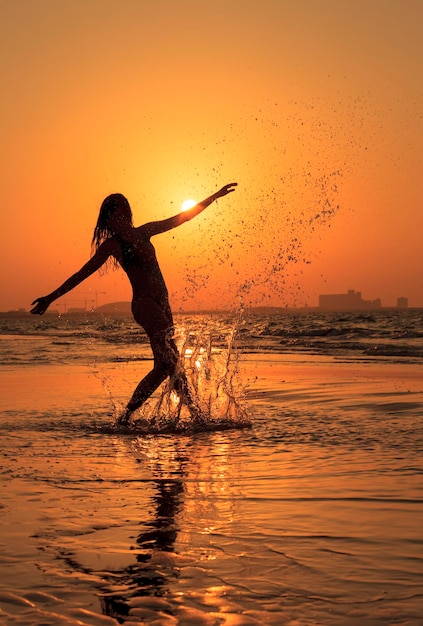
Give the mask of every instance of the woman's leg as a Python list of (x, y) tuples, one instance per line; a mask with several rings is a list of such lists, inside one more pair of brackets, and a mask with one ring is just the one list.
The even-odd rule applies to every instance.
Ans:
[[(148, 334), (154, 358), (154, 367), (140, 382), (135, 389), (124, 413), (119, 419), (119, 423), (127, 423), (132, 413), (142, 405), (168, 376), (172, 377), (177, 373), (179, 356), (176, 344), (173, 337), (173, 320), (170, 308), (163, 308), (149, 298), (144, 298), (133, 305), (133, 312), (135, 320), (141, 325)], [(174, 388), (180, 395), (184, 395), (190, 403), (190, 396), (185, 375), (181, 373), (175, 380)]]
[(154, 358), (154, 364), (153, 368), (140, 382), (134, 391), (132, 396), (127, 405), (127, 410), (130, 414), (141, 406), (151, 395), (168, 376), (172, 376), (176, 370), (178, 356), (166, 346), (167, 338), (160, 335), (149, 336)]

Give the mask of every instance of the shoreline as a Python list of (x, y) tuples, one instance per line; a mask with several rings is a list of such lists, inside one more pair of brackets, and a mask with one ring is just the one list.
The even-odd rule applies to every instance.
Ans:
[(175, 626), (190, 623), (218, 626), (224, 622), (243, 625), (311, 623), (329, 626), (391, 623), (418, 624), (422, 613), (421, 578), (423, 571), (420, 522), (423, 506), (421, 491), (423, 436), (423, 384), (420, 364), (339, 358), (315, 354), (279, 354), (264, 352), (240, 355), (238, 366), (251, 428), (189, 434), (121, 432), (103, 426), (113, 422), (113, 404), (125, 402), (140, 377), (150, 368), (151, 360), (90, 363), (66, 362), (4, 366), (0, 384), (1, 429), (4, 455), (0, 477), (0, 621), (8, 626), (44, 623), (61, 625), (110, 626), (139, 623)]

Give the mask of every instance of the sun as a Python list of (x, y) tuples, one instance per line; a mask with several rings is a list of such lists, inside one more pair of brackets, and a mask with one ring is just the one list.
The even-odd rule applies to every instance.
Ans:
[(181, 207), (182, 211), (186, 211), (188, 210), (197, 204), (198, 203), (194, 200), (192, 199), (187, 199), (182, 202)]

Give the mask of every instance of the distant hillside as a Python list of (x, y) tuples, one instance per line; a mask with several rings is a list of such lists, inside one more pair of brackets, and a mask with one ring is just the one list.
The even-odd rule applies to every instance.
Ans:
[(131, 314), (131, 302), (114, 302), (112, 303), (105, 304), (96, 308), (96, 313), (115, 314)]
[[(114, 302), (100, 306), (95, 309), (96, 313), (112, 315), (130, 315), (132, 314), (130, 302)], [(251, 314), (268, 315), (285, 313), (293, 310), (296, 311), (305, 311), (316, 310), (311, 308), (299, 309), (291, 309), (284, 307), (277, 307), (264, 306), (260, 307), (252, 307), (247, 309), (247, 312)], [(209, 310), (205, 309), (201, 310), (174, 311), (174, 315), (181, 314), (215, 314), (226, 313), (229, 311), (223, 310)]]

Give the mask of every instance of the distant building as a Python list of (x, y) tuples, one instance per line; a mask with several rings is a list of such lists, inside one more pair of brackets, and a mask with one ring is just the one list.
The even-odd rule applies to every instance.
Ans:
[(11, 310), (3, 312), (1, 312), (1, 316), (4, 317), (21, 317), (29, 315), (24, 308), (19, 308), (17, 309)]
[(397, 308), (404, 309), (408, 308), (408, 298), (404, 297), (398, 297), (397, 300)]
[(328, 294), (319, 296), (319, 308), (325, 310), (362, 310), (377, 309), (381, 308), (381, 300), (378, 298), (374, 300), (363, 300), (361, 293), (354, 290), (348, 290), (348, 292), (344, 294)]

